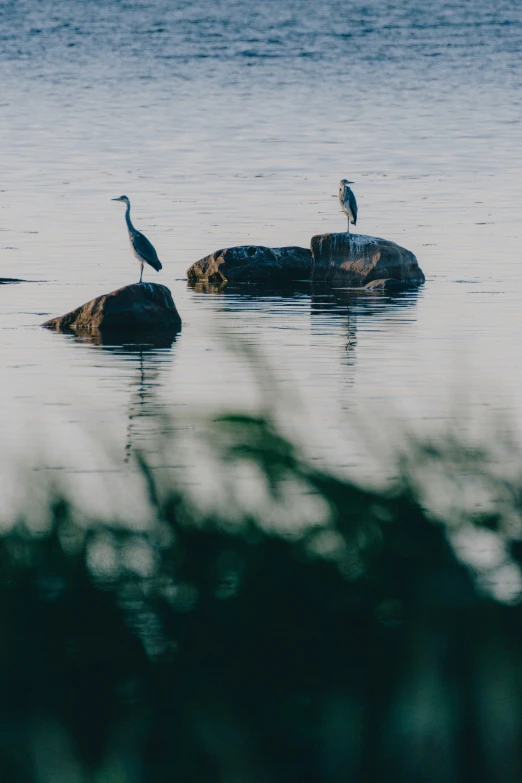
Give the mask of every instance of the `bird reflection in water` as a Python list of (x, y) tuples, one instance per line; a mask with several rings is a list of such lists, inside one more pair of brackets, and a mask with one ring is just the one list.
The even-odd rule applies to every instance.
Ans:
[[(337, 323), (339, 332), (345, 335), (343, 339), (347, 366), (355, 365), (355, 351), (357, 344), (357, 332), (362, 324), (372, 324), (372, 330), (384, 331), (389, 337), (390, 331), (397, 332), (405, 320), (397, 317), (397, 311), (406, 311), (415, 307), (419, 296), (419, 289), (411, 289), (394, 293), (350, 288), (336, 288), (319, 284), (311, 284), (311, 298), (312, 330), (318, 337), (327, 332), (332, 337), (332, 324)], [(326, 330), (325, 321), (329, 322)], [(408, 321), (413, 320), (409, 316)]]
[(173, 349), (178, 332), (165, 330), (161, 333), (142, 336), (141, 340), (137, 335), (125, 335), (98, 331), (75, 335), (75, 341), (99, 348), (111, 354), (115, 359), (129, 364), (135, 369), (130, 384), (131, 389), (127, 411), (126, 443), (124, 449), (124, 463), (128, 464), (136, 448), (136, 441), (144, 437), (140, 433), (139, 422), (145, 419), (163, 420), (169, 415), (165, 405), (159, 398), (158, 391), (163, 385), (162, 377), (173, 358)]

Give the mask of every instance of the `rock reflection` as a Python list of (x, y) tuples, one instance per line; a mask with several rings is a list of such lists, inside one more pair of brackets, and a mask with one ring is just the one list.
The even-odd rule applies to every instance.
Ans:
[(312, 307), (312, 314), (327, 313), (343, 314), (342, 313), (365, 315), (380, 318), (393, 310), (415, 307), (419, 297), (421, 289), (408, 289), (391, 293), (387, 291), (358, 289), (352, 288), (338, 288), (317, 284), (313, 284), (310, 291)]
[(223, 284), (199, 283), (190, 287), (196, 294), (214, 296), (219, 303), (219, 312), (244, 315), (245, 310), (249, 310), (249, 302), (253, 312), (271, 308), (272, 314), (284, 320), (278, 324), (288, 327), (291, 319), (300, 319), (292, 321), (293, 328), (303, 331), (302, 323), (306, 323), (306, 330), (310, 321), (302, 319), (302, 310), (309, 308), (311, 319), (311, 334), (314, 343), (327, 343), (329, 347), (341, 343), (343, 352), (343, 363), (350, 367), (355, 364), (358, 330), (362, 327), (369, 330), (382, 332), (386, 340), (397, 337), (406, 323), (411, 323), (412, 317), (402, 318), (401, 313), (414, 310), (423, 290), (416, 288), (394, 291), (372, 290), (340, 287), (307, 281), (297, 281), (292, 284), (276, 287), (265, 284)]
[[(150, 332), (138, 332), (107, 330), (93, 330), (86, 331), (77, 330), (73, 332), (75, 341), (101, 347), (118, 352), (124, 349), (132, 353), (142, 350), (161, 349), (171, 348), (179, 334), (179, 330), (172, 329)], [(72, 332), (62, 332), (68, 334)]]
[(312, 282), (303, 280), (284, 284), (280, 284), (276, 286), (272, 283), (263, 283), (257, 282), (253, 284), (245, 283), (227, 283), (217, 284), (206, 282), (201, 282), (187, 286), (196, 293), (201, 294), (210, 294), (227, 298), (240, 297), (246, 299), (257, 299), (269, 297), (272, 298), (279, 297), (292, 299), (298, 296), (309, 295), (311, 290)]

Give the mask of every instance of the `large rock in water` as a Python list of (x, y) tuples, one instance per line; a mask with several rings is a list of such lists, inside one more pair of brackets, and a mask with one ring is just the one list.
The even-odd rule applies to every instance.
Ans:
[(413, 253), (390, 241), (370, 236), (345, 233), (335, 233), (314, 236), (311, 241), (311, 247), (313, 259), (313, 280), (352, 286), (365, 286), (371, 282), (379, 280), (387, 280), (387, 287), (391, 288), (390, 280), (394, 280), (403, 285), (417, 285), (424, 282), (425, 278)]
[(311, 275), (312, 257), (310, 250), (293, 246), (278, 248), (270, 248), (262, 246), (239, 246), (220, 250), (196, 262), (188, 269), (187, 274), (190, 283), (205, 282), (220, 284), (228, 282), (289, 282), (300, 279), (309, 279)]
[(170, 291), (166, 286), (154, 283), (137, 283), (119, 289), (96, 298), (63, 316), (48, 320), (43, 326), (57, 331), (69, 333), (109, 332), (136, 336), (142, 334), (153, 334), (162, 331), (180, 331), (181, 321)]

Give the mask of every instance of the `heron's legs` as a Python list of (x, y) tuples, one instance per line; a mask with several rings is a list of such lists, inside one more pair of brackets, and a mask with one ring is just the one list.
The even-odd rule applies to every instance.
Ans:
[(347, 220), (348, 224), (347, 233), (350, 233), (350, 220), (349, 216)]
[(143, 282), (142, 281), (142, 279), (143, 273), (144, 265), (145, 264), (141, 263), (141, 271), (139, 283)]

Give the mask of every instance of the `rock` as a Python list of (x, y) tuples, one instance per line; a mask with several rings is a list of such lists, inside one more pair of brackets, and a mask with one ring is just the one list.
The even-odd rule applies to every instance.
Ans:
[(312, 255), (309, 249), (294, 246), (278, 248), (271, 248), (260, 246), (239, 246), (220, 250), (194, 263), (187, 272), (189, 283), (207, 282), (215, 284), (220, 284), (228, 282), (288, 282), (303, 278), (310, 279), (312, 264)]
[(375, 280), (394, 280), (401, 281), (402, 285), (417, 285), (424, 282), (425, 278), (413, 253), (390, 241), (370, 236), (344, 233), (334, 233), (314, 236), (311, 241), (311, 247), (313, 259), (313, 280), (352, 286), (364, 286)]
[(0, 278), (0, 285), (7, 284), (11, 284), (23, 282), (27, 282), (26, 281), (22, 279), (10, 278)]
[(49, 320), (42, 325), (47, 328), (66, 333), (120, 333), (126, 336), (132, 335), (137, 336), (167, 331), (172, 332), (181, 330), (181, 319), (176, 308), (170, 291), (166, 286), (155, 283), (136, 283), (96, 298), (63, 316)]
[(373, 291), (397, 291), (404, 290), (406, 284), (401, 280), (390, 278), (385, 279), (381, 279), (373, 280), (365, 285), (364, 288), (366, 290)]

